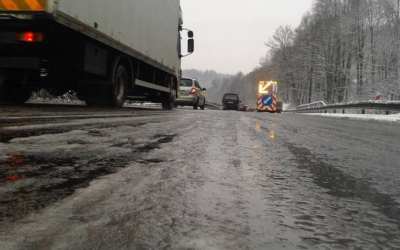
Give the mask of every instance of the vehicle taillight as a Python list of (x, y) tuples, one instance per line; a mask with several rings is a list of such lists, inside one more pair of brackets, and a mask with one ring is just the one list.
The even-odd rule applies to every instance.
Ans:
[(43, 33), (39, 32), (21, 32), (23, 33), (18, 33), (17, 38), (20, 41), (30, 43), (38, 42), (42, 42), (44, 40), (44, 36)]

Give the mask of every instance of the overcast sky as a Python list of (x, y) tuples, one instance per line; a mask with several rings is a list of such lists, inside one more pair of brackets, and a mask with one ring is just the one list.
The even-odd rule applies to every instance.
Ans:
[(302, 17), (307, 11), (311, 10), (312, 0), (201, 0), (181, 0), (184, 18), (185, 27), (195, 30), (196, 42), (196, 53), (183, 59), (183, 69), (190, 69), (192, 68), (201, 70), (212, 69), (222, 73), (235, 73), (241, 71), (245, 73), (250, 71), (259, 64), (261, 57), (268, 51), (264, 44), (273, 34), (276, 28), (282, 25), (290, 25), (295, 28), (300, 22)]

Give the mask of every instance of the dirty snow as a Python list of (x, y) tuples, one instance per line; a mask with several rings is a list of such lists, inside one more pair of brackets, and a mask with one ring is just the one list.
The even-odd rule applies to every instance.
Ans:
[(303, 115), (320, 116), (326, 117), (343, 118), (349, 119), (364, 120), (372, 120), (390, 122), (400, 122), (400, 114), (388, 115), (365, 114), (339, 114), (327, 113), (329, 114), (321, 113), (307, 113)]

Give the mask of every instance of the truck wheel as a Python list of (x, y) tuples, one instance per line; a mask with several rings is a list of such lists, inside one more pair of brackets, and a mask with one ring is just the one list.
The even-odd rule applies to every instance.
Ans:
[(120, 64), (117, 68), (114, 75), (112, 84), (112, 88), (111, 105), (118, 108), (122, 107), (125, 102), (127, 93), (127, 89), (129, 82), (130, 78), (127, 70), (124, 65)]
[(128, 87), (130, 77), (124, 65), (119, 64), (116, 69), (112, 77), (112, 81), (111, 86), (99, 85), (92, 85), (83, 87), (78, 93), (78, 97), (84, 100), (88, 106), (109, 106), (113, 107), (118, 108), (122, 107), (125, 101), (127, 92), (127, 85)]
[(174, 96), (170, 95), (171, 96), (165, 97), (165, 99), (162, 103), (162, 109), (165, 110), (172, 110), (176, 107), (175, 100)]

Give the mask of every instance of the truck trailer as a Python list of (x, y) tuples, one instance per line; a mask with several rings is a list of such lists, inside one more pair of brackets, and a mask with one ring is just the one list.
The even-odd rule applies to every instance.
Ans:
[[(179, 0), (121, 0), (117, 1), (101, 0), (0, 0), (0, 103), (25, 103), (35, 89), (46, 89), (55, 96), (70, 90), (75, 91), (80, 99), (84, 100), (89, 105), (102, 105), (121, 107), (127, 99), (157, 102), (162, 103), (164, 109), (171, 109), (177, 96), (181, 74), (181, 57), (191, 54), (194, 49), (193, 32), (183, 27), (182, 14)], [(182, 55), (182, 47), (187, 47), (187, 51)], [(183, 41), (188, 42), (187, 46), (180, 46)]]

